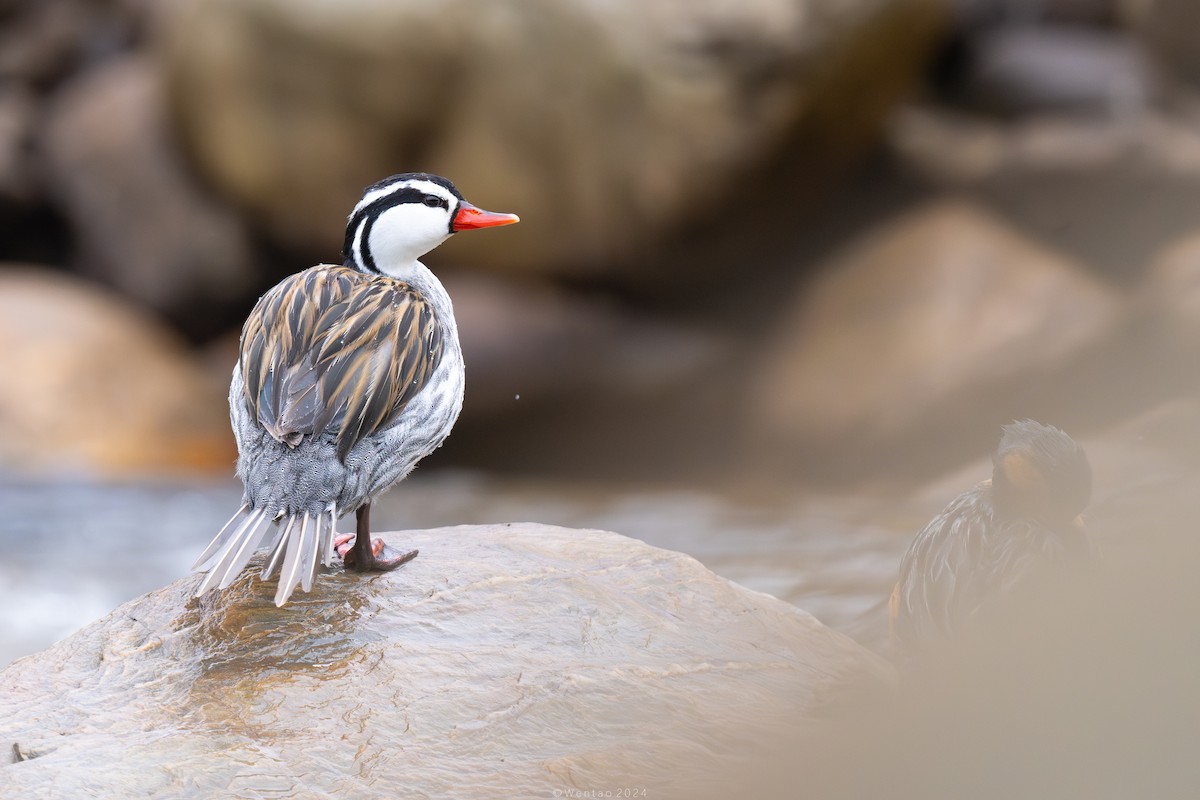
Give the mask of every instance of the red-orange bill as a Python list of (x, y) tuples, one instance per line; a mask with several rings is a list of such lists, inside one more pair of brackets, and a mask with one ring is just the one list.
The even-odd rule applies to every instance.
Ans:
[(491, 212), (480, 209), (465, 201), (461, 201), (453, 222), (451, 228), (453, 232), (513, 224), (519, 221), (519, 217), (515, 214)]

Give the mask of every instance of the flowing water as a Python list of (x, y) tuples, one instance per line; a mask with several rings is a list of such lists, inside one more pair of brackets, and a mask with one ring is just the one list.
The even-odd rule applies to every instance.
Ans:
[[(467, 473), (424, 471), (397, 487), (372, 509), (373, 528), (380, 531), (476, 523), (533, 521), (572, 527), (612, 530), (664, 548), (687, 552), (724, 577), (799, 605), (834, 627), (852, 626), (886, 594), (915, 519), (898, 522), (890, 529), (862, 510), (878, 504), (816, 498), (753, 503), (711, 491), (664, 489), (626, 489), (597, 485), (513, 482)], [(240, 486), (233, 481), (183, 484), (116, 484), (111, 483), (0, 481), (0, 544), (9, 555), (0, 562), (0, 665), (52, 643), (132, 598), (184, 576), (197, 555), (240, 503)], [(353, 518), (345, 518), (338, 529), (352, 530)]]

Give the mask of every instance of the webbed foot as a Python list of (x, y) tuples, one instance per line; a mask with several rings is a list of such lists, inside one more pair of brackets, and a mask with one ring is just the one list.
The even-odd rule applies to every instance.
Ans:
[(369, 547), (359, 548), (356, 534), (341, 534), (334, 539), (334, 547), (343, 560), (346, 567), (358, 571), (390, 571), (412, 560), (419, 554), (418, 550), (400, 552), (390, 547), (380, 537), (373, 540), (365, 537), (364, 541), (369, 541)]

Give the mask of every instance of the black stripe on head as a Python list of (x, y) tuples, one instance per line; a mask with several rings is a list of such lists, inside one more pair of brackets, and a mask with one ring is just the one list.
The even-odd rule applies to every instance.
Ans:
[(438, 185), (446, 189), (454, 196), (460, 200), (465, 199), (452, 182), (445, 178), (434, 174), (419, 172), (413, 172), (394, 175), (379, 181), (366, 188), (363, 193), (365, 195), (396, 183), (415, 180), (424, 180)]
[[(423, 203), (429, 200), (436, 200), (439, 207), (447, 207), (444, 198), (426, 193), (415, 187), (405, 187), (395, 191), (386, 193), (353, 213), (347, 223), (342, 254), (344, 265), (352, 267), (360, 266), (370, 272), (379, 273), (369, 248), (369, 237), (375, 221), (386, 209), (405, 203)], [(403, 173), (388, 177), (369, 186), (363, 192), (364, 197), (372, 193), (382, 191), (395, 184), (410, 181), (428, 181), (444, 188), (460, 201), (465, 198), (447, 178), (427, 173)], [(353, 250), (357, 231), (362, 226), (362, 233), (360, 238), (362, 265), (356, 263)]]

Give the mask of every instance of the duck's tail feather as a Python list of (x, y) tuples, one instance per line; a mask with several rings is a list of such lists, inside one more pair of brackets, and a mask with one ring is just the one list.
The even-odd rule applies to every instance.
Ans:
[(274, 573), (282, 558), (282, 563), (275, 601), (277, 606), (284, 605), (298, 585), (305, 592), (310, 591), (319, 566), (330, 564), (331, 557), (333, 531), (336, 512), (331, 508), (328, 512), (313, 514), (306, 513), (289, 517), (283, 533), (273, 547), (263, 572), (264, 579)]
[[(275, 519), (276, 533), (267, 546), (268, 554), (261, 575), (263, 580), (269, 579), (282, 566), (275, 599), (277, 607), (285, 604), (298, 585), (307, 593), (311, 588), (319, 565), (331, 563), (332, 543), (337, 511), (331, 507), (328, 512), (281, 515)], [(217, 535), (194, 565), (194, 569), (215, 558), (215, 562), (196, 591), (197, 597), (215, 587), (223, 589), (230, 585), (262, 544), (272, 527), (264, 509), (252, 509), (245, 503)]]
[(321, 529), (320, 551), (322, 565), (329, 566), (332, 564), (332, 558), (334, 550), (333, 543), (337, 518), (337, 512), (335, 507), (331, 505), (328, 514), (328, 519), (323, 521)]
[(195, 571), (208, 561), (234, 535), (238, 526), (250, 512), (250, 507), (248, 503), (244, 503), (214, 538), (190, 568)]
[(216, 560), (197, 589), (196, 594), (200, 595), (215, 587), (226, 588), (236, 577), (255, 552), (267, 529), (262, 524), (268, 520), (263, 509), (253, 509), (243, 506), (217, 536), (197, 563), (202, 564), (212, 557), (210, 550), (216, 552)]

